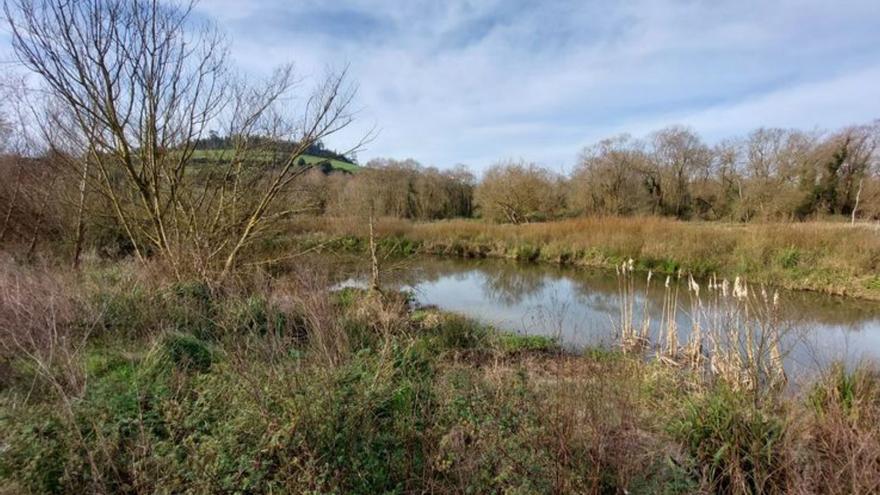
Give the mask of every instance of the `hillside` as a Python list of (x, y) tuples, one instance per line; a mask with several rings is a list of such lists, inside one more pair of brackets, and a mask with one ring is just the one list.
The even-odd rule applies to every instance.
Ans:
[[(330, 169), (325, 169), (325, 172), (336, 171), (351, 173), (358, 171), (361, 167), (355, 163), (337, 158), (330, 158), (318, 156), (311, 154), (303, 154), (300, 158), (305, 164), (319, 166), (325, 162)], [(209, 161), (218, 160), (226, 156), (231, 156), (232, 151), (228, 149), (198, 149), (193, 152), (193, 159), (197, 161)], [(267, 152), (260, 157), (267, 161), (273, 159), (273, 154)]]

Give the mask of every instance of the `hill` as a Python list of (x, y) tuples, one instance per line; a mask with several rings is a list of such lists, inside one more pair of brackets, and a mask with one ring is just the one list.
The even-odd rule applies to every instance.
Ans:
[[(334, 172), (355, 173), (362, 167), (352, 162), (342, 158), (334, 158), (309, 154), (303, 154), (300, 158), (300, 163), (306, 165), (321, 166), (325, 173)], [(231, 156), (233, 150), (229, 149), (196, 149), (193, 153), (193, 159), (199, 162), (209, 162), (218, 160), (226, 156)], [(259, 156), (266, 161), (270, 161), (278, 155), (266, 151), (265, 153)]]

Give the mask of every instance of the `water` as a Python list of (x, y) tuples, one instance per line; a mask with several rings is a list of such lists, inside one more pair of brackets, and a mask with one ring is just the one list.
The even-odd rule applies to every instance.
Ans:
[[(385, 282), (396, 287), (412, 290), (418, 303), (458, 313), (507, 331), (553, 336), (569, 348), (612, 345), (620, 310), (618, 284), (615, 274), (606, 271), (556, 267), (551, 265), (522, 264), (501, 260), (472, 260), (417, 258), (395, 268), (386, 278)], [(880, 303), (843, 298), (805, 292), (780, 291), (781, 327), (786, 328), (786, 368), (797, 373), (816, 370), (834, 360), (852, 364), (865, 360), (880, 362)], [(645, 295), (643, 277), (637, 274), (636, 324), (642, 321), (643, 308), (647, 308), (652, 323), (652, 334), (656, 335), (661, 317), (663, 294), (662, 280), (655, 279), (653, 289)], [(687, 293), (682, 290), (678, 320), (680, 342), (686, 342), (691, 326)]]

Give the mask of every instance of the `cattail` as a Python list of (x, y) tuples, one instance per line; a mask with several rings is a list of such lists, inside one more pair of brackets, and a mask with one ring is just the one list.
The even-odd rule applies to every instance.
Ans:
[(699, 297), (700, 287), (699, 285), (689, 273), (689, 281), (688, 279), (689, 290), (695, 293), (695, 296)]
[(741, 277), (736, 277), (734, 283), (733, 292), (733, 296), (737, 299), (741, 300), (745, 299), (748, 295), (747, 287), (745, 283), (739, 278)]

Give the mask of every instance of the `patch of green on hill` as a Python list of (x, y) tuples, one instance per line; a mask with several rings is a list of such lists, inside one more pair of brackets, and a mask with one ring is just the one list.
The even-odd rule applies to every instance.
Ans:
[[(302, 154), (298, 160), (307, 165), (317, 166), (321, 166), (326, 163), (332, 170), (353, 173), (359, 170), (360, 166), (354, 163), (338, 159), (327, 158), (309, 154)], [(199, 161), (204, 161), (208, 162), (233, 157), (233, 151), (228, 149), (201, 149), (193, 151), (193, 159)], [(280, 154), (267, 151), (252, 154), (256, 159), (267, 162), (278, 159), (283, 159)]]

